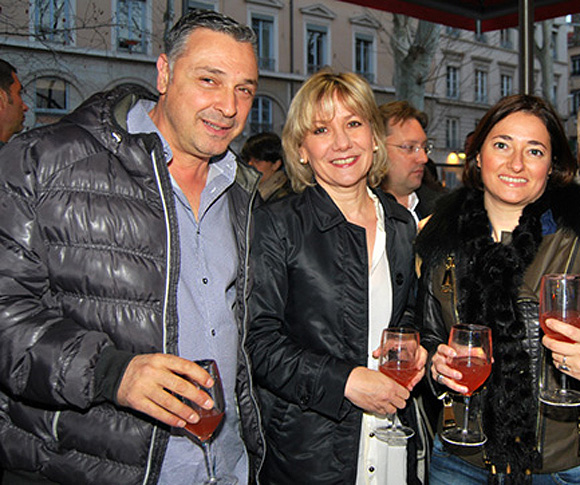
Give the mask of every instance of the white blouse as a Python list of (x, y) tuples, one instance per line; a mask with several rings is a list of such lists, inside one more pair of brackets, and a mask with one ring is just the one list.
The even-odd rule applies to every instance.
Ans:
[[(393, 296), (389, 265), (386, 248), (386, 234), (384, 220), (384, 211), (378, 197), (368, 188), (369, 195), (374, 200), (377, 219), (377, 225), (372, 257), (371, 270), (369, 276), (369, 330), (368, 334), (367, 367), (374, 370), (378, 370), (378, 359), (373, 358), (372, 352), (380, 346), (381, 331), (389, 325), (392, 314), (392, 300)], [(375, 437), (373, 431), (378, 426), (385, 425), (385, 417), (365, 412), (363, 415), (358, 460), (356, 485), (370, 484), (377, 485), (398, 485), (406, 482), (406, 446), (390, 446)]]

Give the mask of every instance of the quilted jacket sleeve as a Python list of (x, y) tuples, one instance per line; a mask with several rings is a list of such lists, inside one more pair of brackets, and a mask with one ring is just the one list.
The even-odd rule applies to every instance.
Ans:
[(0, 151), (0, 228), (0, 384), (16, 396), (49, 405), (70, 405), (83, 408), (89, 406), (95, 397), (96, 388), (94, 371), (102, 351), (113, 344), (104, 332), (84, 327), (71, 316), (65, 317), (62, 312), (58, 294), (51, 289), (51, 277), (47, 265), (47, 253), (37, 209), (50, 194), (39, 186), (37, 176), (42, 158), (50, 156), (26, 135), (13, 140)]

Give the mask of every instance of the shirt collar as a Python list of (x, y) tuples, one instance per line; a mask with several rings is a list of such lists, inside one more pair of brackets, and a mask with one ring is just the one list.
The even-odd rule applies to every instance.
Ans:
[(131, 108), (127, 116), (127, 122), (128, 132), (132, 134), (145, 133), (154, 133), (158, 135), (162, 143), (166, 163), (169, 163), (173, 156), (170, 146), (161, 133), (149, 115), (149, 113), (154, 107), (156, 103), (150, 100), (141, 99)]

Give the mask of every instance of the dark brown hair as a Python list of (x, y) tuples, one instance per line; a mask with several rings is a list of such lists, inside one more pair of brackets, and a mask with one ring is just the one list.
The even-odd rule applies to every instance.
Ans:
[(535, 116), (541, 120), (545, 125), (550, 137), (552, 157), (552, 171), (547, 187), (568, 185), (573, 179), (576, 173), (578, 165), (572, 154), (561, 120), (552, 106), (545, 100), (537, 96), (517, 94), (503, 98), (487, 112), (478, 125), (468, 148), (463, 176), (464, 185), (471, 188), (483, 189), (481, 174), (477, 166), (476, 158), (489, 134), (495, 125), (509, 115), (519, 112), (524, 112)]

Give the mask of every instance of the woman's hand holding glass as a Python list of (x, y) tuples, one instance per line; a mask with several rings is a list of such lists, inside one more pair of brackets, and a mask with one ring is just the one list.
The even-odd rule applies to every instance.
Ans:
[(350, 372), (345, 389), (345, 397), (350, 400), (353, 404), (367, 412), (383, 415), (395, 413), (399, 409), (403, 409), (406, 405), (406, 400), (410, 397), (410, 393), (408, 389), (382, 374), (378, 371), (369, 369), (365, 367), (357, 367)]
[[(424, 368), (426, 353), (420, 345), (420, 337), (418, 332), (410, 328), (387, 328), (382, 331), (381, 344), (378, 350), (379, 364), (379, 369), (384, 375), (410, 390), (424, 374)], [(395, 412), (387, 415), (388, 422), (387, 426), (378, 426), (374, 431), (376, 436), (380, 439), (387, 442), (405, 440), (415, 435), (414, 429), (402, 425), (396, 418)]]
[(543, 342), (546, 349), (552, 350), (552, 361), (560, 373), (554, 374), (554, 368), (549, 364), (550, 354), (543, 355), (543, 364), (540, 379), (540, 400), (548, 405), (565, 406), (580, 406), (580, 392), (569, 387), (567, 376), (578, 378), (580, 345), (578, 344), (580, 328), (580, 275), (562, 273), (544, 274), (540, 284), (539, 318), (541, 327), (544, 333)]
[[(440, 435), (443, 440), (449, 443), (465, 446), (478, 446), (484, 443), (488, 439), (481, 431), (469, 429), (470, 410), (471, 395), (486, 381), (490, 374), (493, 360), (491, 331), (489, 327), (479, 325), (459, 324), (452, 327), (449, 338), (448, 346), (439, 346), (432, 369), (434, 379), (463, 394), (465, 406), (462, 426), (446, 429)], [(452, 377), (441, 372), (445, 369), (450, 369)], [(446, 360), (442, 363), (442, 355), (446, 355)]]
[(461, 372), (451, 367), (449, 363), (457, 356), (457, 352), (453, 348), (446, 344), (440, 344), (432, 359), (431, 372), (433, 380), (461, 394), (465, 394), (468, 392), (468, 388), (457, 381), (461, 380), (462, 376)]
[(544, 335), (542, 339), (542, 344), (547, 348), (552, 351), (552, 357), (554, 365), (561, 371), (574, 378), (580, 381), (580, 328), (568, 323), (552, 318), (550, 318), (545, 321), (544, 325), (555, 334), (559, 334), (560, 337)]
[[(395, 413), (399, 409), (403, 409), (406, 405), (406, 400), (410, 397), (410, 392), (423, 377), (428, 354), (425, 348), (420, 345), (417, 353), (416, 366), (417, 372), (406, 387), (399, 384), (393, 379), (376, 370), (372, 370), (362, 366), (354, 369), (349, 376), (345, 389), (345, 397), (357, 406), (368, 412), (384, 415)], [(380, 347), (373, 352), (373, 357), (378, 359), (380, 355)]]

